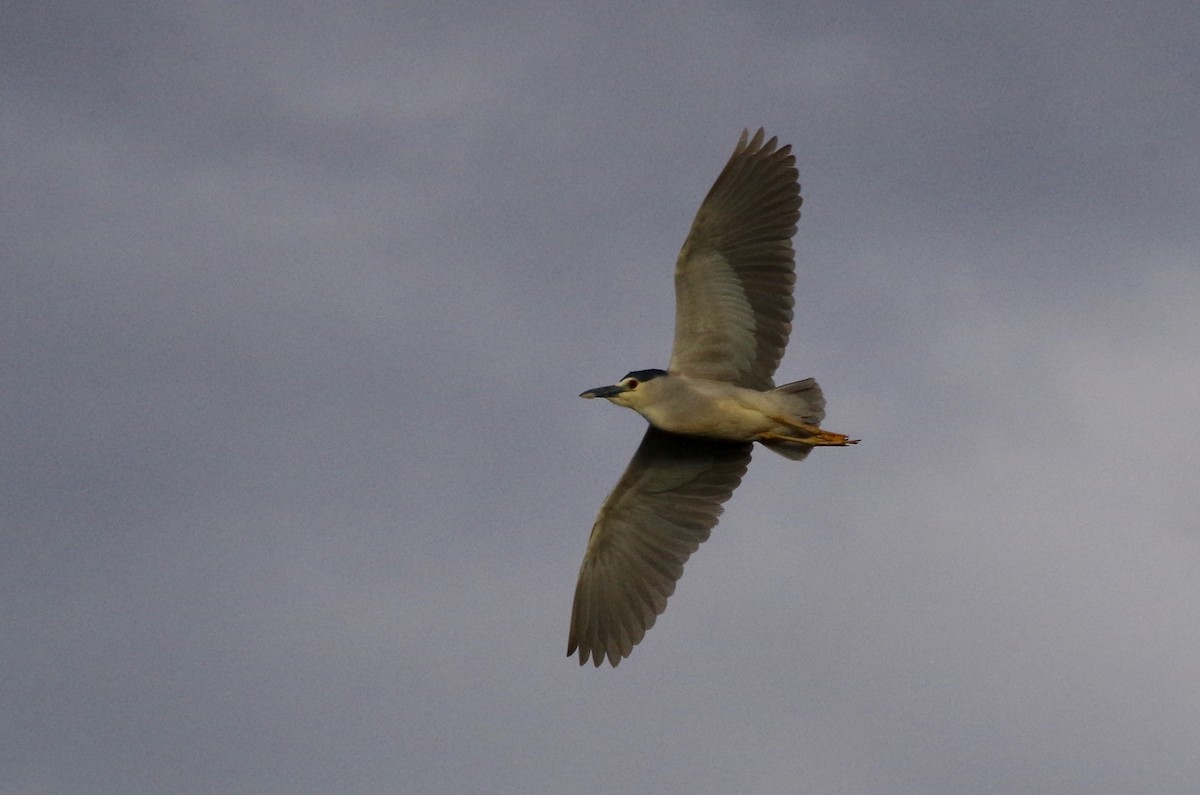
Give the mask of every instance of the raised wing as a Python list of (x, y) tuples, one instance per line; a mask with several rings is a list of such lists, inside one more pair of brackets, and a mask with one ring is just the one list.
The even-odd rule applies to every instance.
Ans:
[(672, 373), (728, 382), (752, 389), (768, 389), (788, 341), (793, 314), (794, 254), (791, 242), (800, 213), (798, 174), (790, 145), (777, 149), (776, 137), (764, 143), (764, 131), (760, 128), (751, 141), (744, 130), (735, 151), (702, 203), (678, 258), (675, 272), (676, 312), (674, 344), (669, 368)]
[(675, 435), (650, 427), (628, 467), (601, 508), (591, 534), (577, 584), (571, 620), (568, 657), (578, 649), (581, 666), (591, 657), (599, 668), (606, 655), (614, 667), (629, 654), (664, 610), (688, 559), (716, 525), (724, 503), (738, 485), (750, 461), (752, 443), (718, 441)]

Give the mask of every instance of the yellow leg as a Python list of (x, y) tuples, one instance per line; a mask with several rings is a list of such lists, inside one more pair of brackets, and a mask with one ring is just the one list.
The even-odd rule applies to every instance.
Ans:
[(757, 441), (782, 441), (805, 444), (815, 446), (844, 446), (856, 444), (861, 440), (851, 439), (845, 435), (827, 431), (809, 424), (790, 421), (784, 423), (801, 431), (804, 435), (795, 436), (772, 433), (768, 433), (761, 436)]

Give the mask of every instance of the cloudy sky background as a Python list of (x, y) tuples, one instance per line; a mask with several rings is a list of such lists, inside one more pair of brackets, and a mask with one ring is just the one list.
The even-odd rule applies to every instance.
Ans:
[[(1200, 9), (1183, 2), (550, 4), (11, 2), (0, 35), (0, 268), (0, 794), (495, 792), (1187, 793), (1200, 777), (1200, 222)], [(593, 516), (643, 432), (636, 414), (575, 397), (632, 369), (665, 365), (672, 335), (672, 263), (694, 212), (744, 128), (761, 126), (795, 148), (803, 188), (797, 317), (781, 380), (817, 376), (829, 397), (828, 427), (864, 440), (795, 464), (761, 450), (713, 537), (692, 560), (667, 613), (620, 669), (583, 669), (564, 656), (573, 585)]]

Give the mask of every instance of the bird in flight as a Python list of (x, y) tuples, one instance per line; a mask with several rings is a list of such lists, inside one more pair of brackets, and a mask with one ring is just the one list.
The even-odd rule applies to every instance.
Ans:
[(752, 138), (744, 130), (733, 154), (702, 203), (678, 257), (675, 270), (675, 338), (668, 368), (630, 371), (616, 384), (584, 391), (581, 398), (601, 398), (639, 412), (650, 424), (627, 469), (603, 504), (591, 532), (575, 591), (567, 654), (578, 652), (581, 666), (591, 658), (598, 668), (606, 657), (614, 667), (632, 651), (665, 608), (689, 557), (707, 537), (747, 469), (754, 441), (792, 460), (803, 460), (815, 446), (846, 446), (859, 441), (820, 428), (826, 402), (816, 381), (807, 379), (775, 387), (772, 378), (788, 342), (793, 314), (794, 254), (791, 242), (800, 214), (800, 186), (790, 145), (780, 147), (760, 129)]

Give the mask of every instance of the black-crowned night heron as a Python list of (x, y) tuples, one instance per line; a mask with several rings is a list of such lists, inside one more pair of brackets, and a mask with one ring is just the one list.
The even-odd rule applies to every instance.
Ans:
[(844, 446), (858, 441), (820, 428), (826, 400), (812, 378), (775, 387), (772, 378), (787, 345), (793, 314), (794, 254), (791, 242), (800, 214), (798, 174), (790, 146), (781, 147), (760, 128), (751, 140), (745, 130), (733, 154), (700, 207), (677, 261), (675, 272), (676, 304), (674, 342), (668, 370), (633, 370), (614, 385), (588, 390), (581, 397), (602, 398), (637, 411), (651, 424), (630, 464), (599, 511), (581, 568), (572, 611), (568, 656), (578, 651), (581, 666), (591, 657), (598, 668), (606, 657), (614, 667), (632, 651), (665, 608), (688, 558), (709, 535), (725, 503), (745, 473), (755, 441), (793, 460), (802, 460), (814, 446)]

